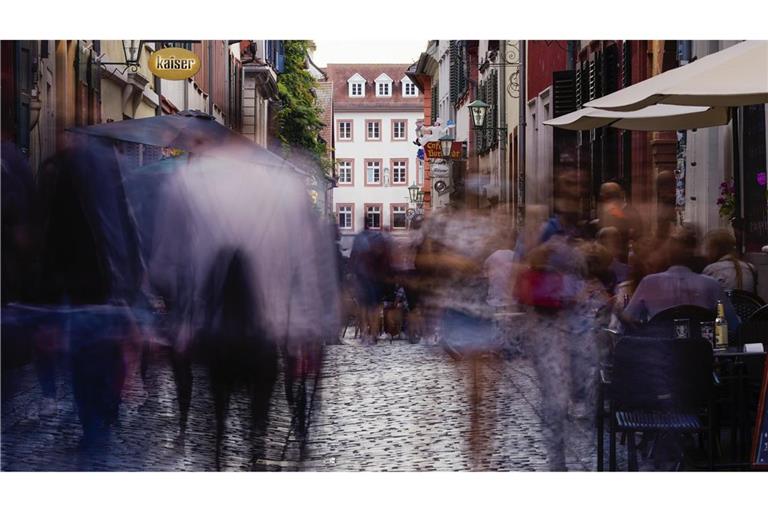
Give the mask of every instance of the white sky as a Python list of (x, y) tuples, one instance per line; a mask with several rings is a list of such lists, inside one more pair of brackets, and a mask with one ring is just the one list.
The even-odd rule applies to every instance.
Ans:
[(411, 64), (417, 60), (422, 52), (426, 50), (428, 40), (383, 40), (379, 41), (365, 40), (330, 40), (314, 39), (316, 50), (313, 56), (313, 60), (318, 66), (323, 67), (330, 63), (338, 64), (347, 63), (398, 63)]

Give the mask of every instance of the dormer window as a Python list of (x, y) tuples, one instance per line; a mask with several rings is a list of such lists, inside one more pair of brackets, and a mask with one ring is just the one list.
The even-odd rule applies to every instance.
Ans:
[(349, 88), (349, 97), (365, 97), (365, 88), (366, 80), (360, 75), (356, 73), (348, 80)]
[(389, 76), (383, 73), (375, 80), (376, 94), (377, 97), (392, 97), (392, 86), (393, 80)]
[(408, 77), (404, 77), (401, 81), (402, 86), (403, 90), (403, 97), (418, 97), (418, 90), (416, 86)]

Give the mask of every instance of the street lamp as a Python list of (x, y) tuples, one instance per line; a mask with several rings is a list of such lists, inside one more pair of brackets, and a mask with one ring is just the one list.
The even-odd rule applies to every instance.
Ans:
[(411, 186), (408, 187), (410, 202), (415, 203), (416, 203), (420, 192), (423, 197), (423, 192), (421, 192), (420, 187), (415, 184), (415, 182), (413, 182)]
[(113, 65), (130, 67), (133, 72), (137, 71), (140, 64), (141, 50), (143, 47), (144, 41), (140, 40), (122, 40), (122, 44), (124, 55), (124, 62), (108, 62), (100, 61), (99, 64), (104, 65)]
[(142, 47), (142, 40), (122, 40), (126, 66), (138, 66), (140, 59), (140, 51)]
[(448, 132), (439, 139), (441, 146), (442, 155), (444, 159), (449, 159), (451, 154), (452, 145), (456, 138)]
[(478, 99), (468, 104), (468, 106), (471, 116), (472, 125), (475, 130), (481, 129), (484, 127), (488, 109), (490, 105)]

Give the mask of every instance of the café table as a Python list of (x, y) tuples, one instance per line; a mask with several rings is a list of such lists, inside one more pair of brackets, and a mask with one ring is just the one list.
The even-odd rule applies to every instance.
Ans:
[(759, 358), (765, 360), (768, 344), (757, 343), (751, 346), (759, 348), (762, 344), (762, 350), (756, 350), (746, 351), (744, 345), (733, 345), (723, 349), (714, 349), (713, 354), (716, 375), (720, 378), (731, 383), (730, 388), (730, 408), (733, 421), (731, 428), (731, 453), (735, 460), (745, 453), (751, 440), (748, 434), (749, 424), (746, 408), (746, 402), (747, 364), (759, 364)]

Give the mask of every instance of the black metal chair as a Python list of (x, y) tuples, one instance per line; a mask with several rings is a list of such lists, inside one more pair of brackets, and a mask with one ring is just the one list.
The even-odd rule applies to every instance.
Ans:
[(680, 319), (685, 319), (689, 320), (689, 338), (694, 339), (701, 337), (701, 333), (700, 322), (705, 322), (714, 321), (716, 316), (714, 311), (695, 305), (680, 305), (663, 310), (652, 317), (649, 321), (627, 329), (627, 333), (633, 336), (668, 338), (676, 337), (675, 330), (674, 321)]
[[(711, 469), (713, 462), (714, 444), (712, 434), (712, 346), (703, 339), (680, 340), (672, 338), (622, 337), (615, 349), (613, 365), (609, 379), (603, 376), (607, 397), (610, 402), (608, 416), (610, 451), (609, 467), (612, 472), (616, 469), (616, 434), (626, 432), (629, 470), (637, 470), (637, 457), (634, 433), (641, 432), (656, 433), (665, 432), (706, 434), (708, 442), (708, 462)], [(598, 421), (598, 440), (602, 441), (603, 421)], [(600, 454), (604, 448), (601, 443), (598, 448)], [(702, 415), (706, 416), (706, 420), (702, 421)]]
[(757, 310), (745, 321), (739, 326), (737, 338), (741, 344), (750, 343), (768, 343), (768, 305), (764, 305)]
[(730, 299), (736, 311), (742, 322), (744, 322), (750, 318), (750, 316), (767, 303), (759, 296), (750, 292), (742, 290), (728, 290), (726, 293)]

